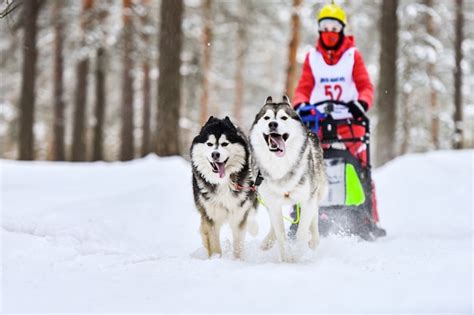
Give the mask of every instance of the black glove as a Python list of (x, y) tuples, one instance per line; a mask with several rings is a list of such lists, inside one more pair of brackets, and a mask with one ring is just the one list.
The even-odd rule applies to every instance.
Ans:
[(366, 102), (359, 100), (357, 101), (350, 101), (348, 104), (347, 103), (349, 112), (351, 113), (355, 120), (356, 119), (365, 116), (365, 112), (366, 112), (368, 108), (368, 104)]

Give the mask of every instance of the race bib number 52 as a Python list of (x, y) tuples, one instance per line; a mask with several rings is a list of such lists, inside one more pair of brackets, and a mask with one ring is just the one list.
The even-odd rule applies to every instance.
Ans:
[(337, 84), (333, 85), (326, 84), (328, 85), (324, 85), (324, 87), (325, 95), (331, 99), (332, 100), (334, 100), (339, 101), (341, 97), (342, 93), (342, 89), (341, 85)]

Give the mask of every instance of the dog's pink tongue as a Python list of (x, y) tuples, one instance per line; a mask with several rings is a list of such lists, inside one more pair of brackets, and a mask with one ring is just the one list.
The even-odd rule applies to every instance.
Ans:
[(225, 175), (225, 163), (216, 163), (218, 170), (220, 179), (221, 177), (222, 179)]
[(278, 146), (280, 150), (276, 152), (276, 155), (279, 157), (283, 157), (285, 155), (286, 149), (285, 142), (281, 136), (278, 140)]
[(278, 145), (277, 146), (279, 150), (275, 152), (278, 157), (282, 157), (285, 155), (286, 149), (285, 142), (282, 137), (271, 137), (271, 141)]

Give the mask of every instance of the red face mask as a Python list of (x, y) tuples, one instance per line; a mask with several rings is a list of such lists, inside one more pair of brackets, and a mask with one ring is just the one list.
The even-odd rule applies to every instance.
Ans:
[(340, 33), (336, 32), (321, 32), (321, 38), (323, 43), (328, 47), (333, 47), (338, 43), (339, 39)]

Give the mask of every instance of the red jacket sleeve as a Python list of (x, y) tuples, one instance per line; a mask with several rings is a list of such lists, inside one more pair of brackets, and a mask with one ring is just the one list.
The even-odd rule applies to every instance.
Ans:
[(309, 52), (305, 59), (300, 79), (297, 87), (294, 94), (293, 101), (293, 105), (295, 109), (302, 103), (309, 102), (312, 90), (313, 90), (315, 82), (310, 65), (309, 60)]
[(362, 57), (358, 50), (356, 50), (354, 57), (353, 79), (355, 83), (358, 94), (358, 99), (367, 103), (369, 110), (372, 106), (373, 102), (373, 94), (374, 96), (373, 86), (370, 80), (370, 78), (366, 68)]

